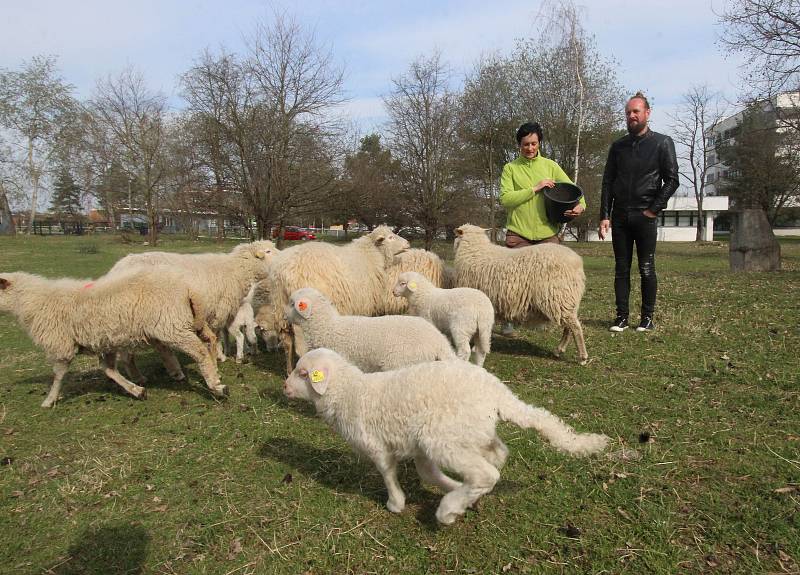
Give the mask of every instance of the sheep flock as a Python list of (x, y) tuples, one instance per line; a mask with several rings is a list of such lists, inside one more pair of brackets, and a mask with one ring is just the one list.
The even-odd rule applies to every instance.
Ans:
[[(51, 363), (54, 377), (42, 407), (55, 407), (70, 363), (80, 353), (97, 356), (102, 372), (133, 398), (145, 399), (147, 377), (136, 367), (135, 356), (154, 348), (172, 379), (186, 380), (175, 350), (193, 360), (212, 397), (223, 398), (236, 390), (221, 382), (217, 364), (231, 354), (241, 363), (246, 349), (251, 353), (284, 353), (286, 364), (285, 396), (312, 402), (320, 415), (357, 451), (368, 457), (380, 471), (388, 491), (388, 509), (402, 512), (406, 499), (397, 481), (397, 464), (401, 459), (413, 458), (420, 478), (445, 492), (435, 517), (442, 525), (451, 523), (495, 485), (509, 450), (494, 431), (497, 421), (508, 421), (535, 429), (559, 450), (575, 455), (590, 455), (606, 448), (606, 436), (577, 433), (550, 412), (523, 403), (482, 365), (490, 351), (494, 319), (532, 324), (551, 322), (563, 329), (555, 354), (561, 357), (569, 341), (574, 339), (581, 365), (589, 360), (578, 312), (585, 282), (582, 259), (566, 246), (545, 244), (512, 250), (492, 244), (483, 229), (468, 224), (457, 228), (453, 267), (431, 252), (411, 248), (408, 242), (385, 225), (343, 245), (309, 241), (280, 250), (270, 241), (243, 242), (228, 253), (180, 254), (154, 251), (123, 256), (105, 275), (95, 279), (48, 278), (24, 272), (0, 272), (0, 312), (10, 313)], [(226, 340), (236, 348), (226, 350)]]

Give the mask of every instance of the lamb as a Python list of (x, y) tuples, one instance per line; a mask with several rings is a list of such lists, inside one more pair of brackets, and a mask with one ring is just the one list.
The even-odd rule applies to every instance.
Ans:
[[(310, 242), (290, 247), (280, 252), (271, 262), (268, 278), (268, 288), (272, 302), (272, 321), (259, 322), (260, 327), (280, 334), (286, 353), (287, 373), (291, 371), (293, 364), (294, 344), (283, 316), (283, 311), (293, 291), (305, 287), (314, 287), (326, 295), (342, 314), (377, 315), (382, 311), (387, 291), (385, 272), (396, 256), (409, 248), (408, 241), (392, 232), (387, 226), (379, 226), (370, 233), (343, 246), (320, 242)], [(301, 349), (303, 342), (297, 342)]]
[(475, 363), (481, 367), (490, 349), (492, 328), (494, 324), (494, 309), (488, 297), (481, 291), (467, 287), (447, 289), (438, 288), (422, 275), (416, 272), (404, 272), (399, 275), (393, 290), (395, 296), (404, 298), (408, 301), (410, 314), (428, 320), (445, 334), (449, 334), (454, 344), (458, 357), (466, 361), (470, 360), (470, 343), (475, 338)]
[(58, 399), (62, 381), (72, 359), (81, 351), (98, 355), (105, 373), (133, 396), (139, 398), (145, 397), (145, 390), (124, 378), (116, 369), (116, 352), (144, 343), (151, 343), (162, 356), (171, 374), (178, 378), (183, 375), (169, 348), (183, 351), (195, 360), (210, 390), (217, 396), (227, 395), (227, 387), (220, 384), (216, 364), (206, 345), (212, 336), (205, 322), (205, 301), (179, 274), (163, 270), (156, 273), (140, 270), (131, 271), (101, 278), (94, 282), (70, 279), (53, 280), (22, 272), (0, 274), (0, 311), (11, 312), (36, 344), (42, 347), (53, 366), (54, 380), (42, 407), (52, 407)]
[(449, 359), (456, 357), (446, 337), (431, 324), (421, 318), (406, 316), (389, 316), (373, 317), (340, 315), (330, 301), (318, 291), (312, 288), (303, 288), (292, 293), (286, 312), (286, 317), (289, 322), (302, 328), (306, 343), (310, 349), (322, 347), (333, 349), (366, 372), (385, 371), (421, 362)]
[(255, 315), (253, 305), (253, 300), (258, 284), (254, 283), (245, 297), (242, 301), (239, 309), (231, 322), (226, 329), (229, 336), (235, 341), (236, 349), (235, 354), (236, 362), (239, 363), (243, 362), (245, 338), (250, 345), (256, 345), (257, 341)]
[[(291, 399), (304, 399), (313, 403), (318, 413), (355, 449), (370, 458), (381, 474), (388, 491), (387, 508), (397, 514), (404, 510), (405, 497), (397, 478), (398, 461), (413, 458), (420, 478), (446, 491), (437, 509), (436, 518), (441, 524), (451, 524), (482, 496), (493, 489), (509, 451), (496, 432), (497, 420), (510, 421), (523, 428), (534, 428), (559, 450), (575, 456), (583, 456), (603, 451), (609, 439), (604, 435), (576, 432), (548, 410), (525, 404), (495, 377), (482, 368), (460, 360), (423, 363), (384, 373), (365, 374), (334, 351), (322, 348), (311, 351), (302, 357), (284, 385), (284, 394)], [(441, 467), (459, 475), (463, 482), (456, 481), (444, 474)]]
[(581, 324), (578, 318), (578, 310), (585, 287), (585, 279), (582, 258), (572, 250), (564, 246), (548, 243), (522, 248), (512, 249), (492, 244), (482, 228), (466, 224), (456, 229), (455, 250), (455, 264), (458, 286), (479, 289), (488, 296), (494, 307), (497, 316), (504, 321), (543, 323), (549, 321), (563, 327), (563, 335), (555, 351), (557, 358), (562, 355), (572, 334), (576, 344), (581, 365), (586, 365), (588, 358)]
[[(278, 251), (271, 241), (265, 240), (237, 245), (229, 254), (204, 253), (200, 254), (183, 254), (164, 252), (147, 252), (139, 254), (131, 254), (118, 261), (109, 272), (109, 276), (131, 269), (158, 266), (163, 269), (180, 270), (207, 303), (207, 314), (206, 320), (211, 329), (218, 333), (227, 328), (233, 320), (241, 305), (242, 301), (254, 283), (266, 277), (269, 263)], [(225, 361), (225, 354), (218, 348), (218, 359)]]
[(391, 265), (387, 268), (384, 292), (385, 299), (383, 307), (377, 315), (398, 315), (406, 313), (409, 303), (403, 298), (394, 297), (393, 289), (399, 275), (404, 272), (409, 271), (418, 272), (427, 278), (434, 286), (446, 288), (455, 287), (455, 274), (453, 269), (442, 261), (440, 257), (433, 252), (421, 249), (410, 249), (395, 257)]

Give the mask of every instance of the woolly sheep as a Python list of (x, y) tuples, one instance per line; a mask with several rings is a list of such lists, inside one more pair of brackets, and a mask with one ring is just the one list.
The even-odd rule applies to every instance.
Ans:
[(404, 272), (409, 271), (417, 272), (423, 275), (436, 287), (449, 288), (455, 286), (455, 274), (453, 269), (444, 263), (438, 255), (433, 252), (422, 249), (410, 249), (396, 256), (386, 271), (384, 308), (374, 315), (400, 315), (406, 313), (408, 306), (407, 301), (403, 298), (394, 297), (393, 289), (399, 275)]
[(424, 361), (442, 360), (456, 357), (446, 337), (431, 324), (421, 318), (406, 316), (389, 316), (373, 317), (341, 315), (326, 297), (313, 288), (303, 288), (292, 293), (286, 312), (287, 321), (302, 328), (306, 345), (311, 349), (322, 347), (333, 349), (367, 372), (384, 371)]
[[(139, 254), (131, 254), (118, 261), (109, 272), (110, 275), (137, 268), (159, 266), (181, 271), (207, 303), (207, 322), (214, 331), (221, 332), (232, 322), (252, 284), (266, 277), (269, 263), (277, 250), (271, 241), (263, 240), (238, 245), (228, 254), (205, 253), (199, 254), (182, 254), (166, 252), (147, 252)], [(221, 361), (225, 361), (225, 355), (219, 349), (218, 357)]]
[[(181, 350), (195, 360), (210, 390), (217, 396), (227, 395), (227, 387), (220, 384), (215, 362), (201, 336), (208, 340), (210, 333), (205, 323), (204, 299), (178, 274), (161, 270), (158, 274), (144, 270), (133, 270), (127, 273), (104, 277), (92, 282), (70, 279), (53, 280), (22, 272), (0, 274), (0, 311), (12, 312), (34, 342), (42, 348), (53, 365), (54, 379), (49, 393), (41, 406), (50, 407), (57, 401), (63, 378), (73, 358), (80, 352), (97, 354), (107, 375), (135, 397), (144, 398), (144, 389), (126, 380), (116, 369), (115, 351), (130, 348), (143, 343), (152, 343), (162, 356), (171, 356), (170, 348)], [(174, 364), (165, 357), (168, 366), (174, 373)]]
[(489, 297), (499, 319), (516, 323), (528, 321), (539, 323), (550, 321), (563, 327), (563, 335), (555, 351), (555, 356), (562, 356), (572, 334), (577, 347), (580, 363), (586, 365), (588, 358), (581, 324), (578, 318), (578, 310), (585, 286), (585, 278), (582, 258), (572, 250), (564, 246), (548, 243), (522, 248), (512, 249), (492, 244), (484, 230), (476, 226), (467, 224), (457, 228), (455, 243), (455, 264), (458, 286), (477, 288)]
[[(460, 360), (422, 363), (394, 371), (367, 375), (332, 350), (315, 349), (302, 357), (283, 386), (286, 397), (311, 401), (320, 415), (356, 450), (367, 456), (380, 471), (388, 491), (387, 508), (398, 514), (405, 508), (405, 497), (397, 478), (398, 461), (413, 458), (420, 478), (439, 487), (446, 492), (437, 509), (436, 518), (441, 524), (451, 524), (482, 496), (493, 489), (509, 451), (496, 432), (497, 420), (512, 422), (523, 428), (534, 428), (559, 450), (575, 456), (589, 455), (605, 449), (608, 438), (602, 435), (576, 432), (548, 410), (525, 404), (495, 377), (482, 368)], [(442, 468), (459, 475), (464, 483), (455, 481), (442, 472)]]
[(271, 262), (268, 278), (270, 296), (272, 300), (272, 321), (258, 324), (280, 334), (286, 352), (287, 372), (291, 371), (293, 364), (294, 344), (282, 314), (292, 292), (303, 287), (314, 287), (326, 295), (342, 314), (377, 315), (381, 312), (387, 299), (386, 268), (390, 266), (395, 256), (409, 248), (408, 241), (392, 232), (387, 226), (379, 226), (370, 233), (343, 246), (338, 246), (322, 242), (310, 242), (293, 246), (281, 251)]
[(393, 290), (395, 296), (404, 298), (408, 301), (410, 314), (427, 320), (445, 334), (449, 334), (454, 344), (458, 357), (466, 361), (470, 360), (470, 343), (475, 338), (475, 363), (481, 367), (490, 349), (492, 328), (494, 324), (494, 310), (491, 302), (485, 294), (478, 290), (466, 287), (447, 289), (438, 288), (422, 275), (416, 272), (404, 272), (399, 275)]

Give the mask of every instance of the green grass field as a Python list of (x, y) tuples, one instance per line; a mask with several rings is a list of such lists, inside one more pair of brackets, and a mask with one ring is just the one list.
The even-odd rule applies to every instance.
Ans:
[[(140, 366), (149, 379), (147, 401), (132, 400), (101, 374), (93, 357), (79, 357), (65, 380), (61, 401), (50, 411), (39, 406), (51, 383), (50, 366), (9, 315), (0, 313), (0, 573), (96, 574), (137, 573), (281, 574), (444, 573), (800, 573), (800, 315), (800, 241), (784, 241), (782, 273), (730, 273), (727, 245), (659, 244), (658, 251), (659, 295), (655, 334), (607, 332), (613, 313), (613, 261), (610, 244), (579, 244), (574, 247), (584, 256), (588, 285), (581, 312), (591, 362), (579, 367), (573, 344), (562, 361), (551, 357), (560, 332), (555, 328), (495, 336), (486, 366), (526, 401), (549, 408), (579, 430), (607, 433), (613, 440), (607, 453), (587, 459), (572, 459), (547, 446), (534, 431), (503, 425), (499, 432), (512, 450), (497, 488), (453, 526), (440, 528), (433, 517), (441, 493), (420, 485), (410, 462), (400, 474), (408, 505), (400, 516), (386, 510), (382, 480), (370, 462), (358, 457), (316, 417), (310, 405), (286, 400), (281, 394), (283, 357), (262, 352), (245, 365), (221, 364), (222, 379), (232, 390), (228, 401), (212, 399), (193, 364), (187, 364), (188, 382), (173, 383), (152, 351), (142, 350)], [(112, 237), (0, 238), (0, 271), (27, 271), (50, 276), (97, 277), (127, 252), (147, 249)], [(188, 252), (228, 250), (232, 245), (165, 239), (160, 249)], [(441, 245), (435, 250), (447, 257), (451, 248)], [(638, 306), (638, 287), (631, 296)]]

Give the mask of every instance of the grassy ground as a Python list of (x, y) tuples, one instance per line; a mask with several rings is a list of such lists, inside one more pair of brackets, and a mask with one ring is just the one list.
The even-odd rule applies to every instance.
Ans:
[[(659, 244), (658, 332), (611, 334), (605, 329), (613, 314), (612, 259), (609, 244), (580, 244), (574, 247), (584, 256), (588, 285), (581, 313), (592, 363), (580, 368), (572, 346), (563, 361), (552, 358), (558, 330), (520, 331), (513, 337), (496, 336), (486, 366), (526, 400), (549, 408), (580, 430), (603, 432), (614, 438), (608, 453), (589, 459), (570, 459), (547, 446), (532, 432), (504, 425), (500, 432), (512, 451), (497, 488), (453, 527), (439, 528), (433, 515), (441, 493), (419, 485), (411, 464), (400, 474), (409, 505), (401, 516), (386, 511), (383, 481), (368, 461), (360, 459), (316, 417), (308, 404), (288, 402), (281, 394), (283, 358), (262, 353), (246, 365), (222, 364), (222, 378), (231, 388), (231, 399), (219, 403), (206, 392), (194, 364), (188, 366), (189, 383), (173, 383), (151, 351), (142, 351), (140, 368), (149, 378), (147, 401), (131, 400), (98, 372), (94, 358), (79, 358), (65, 381), (63, 398), (53, 411), (38, 407), (52, 380), (49, 366), (9, 315), (0, 315), (0, 573), (108, 574), (113, 573), (342, 573), (800, 573), (800, 426), (798, 381), (800, 242), (783, 243), (784, 272), (735, 275), (727, 270), (727, 245)], [(104, 272), (125, 253), (147, 249), (111, 238), (0, 238), (0, 271), (24, 270), (50, 276), (94, 277)], [(167, 239), (161, 248), (178, 251), (228, 250), (230, 246)], [(446, 257), (449, 246), (436, 246)]]

